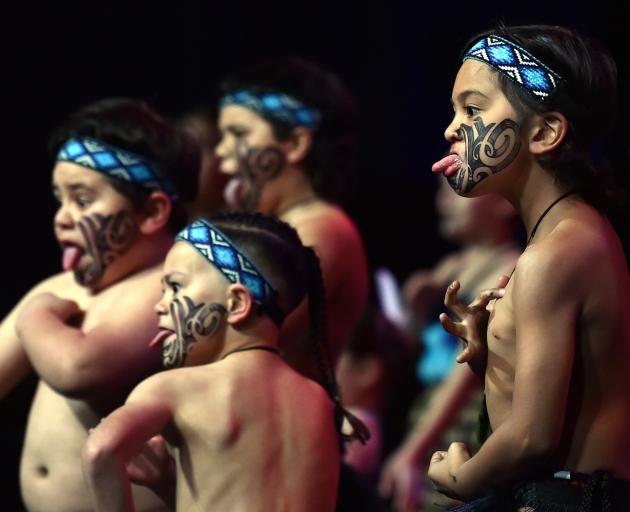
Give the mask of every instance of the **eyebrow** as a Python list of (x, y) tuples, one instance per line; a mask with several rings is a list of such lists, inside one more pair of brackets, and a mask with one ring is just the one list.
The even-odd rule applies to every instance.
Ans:
[(162, 284), (166, 284), (169, 285), (173, 283), (172, 279), (177, 276), (182, 277), (186, 276), (183, 273), (175, 271), (167, 274), (163, 276), (160, 280)]
[[(71, 192), (82, 191), (87, 191), (93, 193), (97, 192), (96, 191), (95, 189), (91, 187), (81, 183), (72, 183), (68, 185), (65, 187), (71, 191)], [(53, 191), (58, 191), (61, 187), (53, 182), (52, 187)]]
[[(486, 100), (491, 99), (486, 95), (480, 91), (476, 89), (466, 89), (457, 95), (455, 100), (461, 103), (465, 101), (469, 96), (479, 96)], [(451, 100), (451, 104), (455, 104), (452, 98)]]

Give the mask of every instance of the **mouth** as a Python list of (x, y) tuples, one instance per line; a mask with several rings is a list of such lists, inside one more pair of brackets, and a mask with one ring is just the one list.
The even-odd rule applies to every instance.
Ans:
[(152, 340), (150, 341), (149, 346), (151, 348), (155, 347), (155, 346), (163, 344), (166, 339), (175, 334), (173, 330), (165, 328), (159, 328), (158, 332)]
[(76, 270), (82, 257), (85, 253), (84, 249), (78, 245), (70, 242), (61, 241), (60, 243), (62, 251), (62, 266), (64, 271)]
[(463, 164), (462, 160), (457, 153), (452, 152), (437, 162), (433, 164), (432, 168), (432, 172), (437, 173), (441, 173), (448, 177), (452, 175), (460, 169)]
[(239, 176), (233, 176), (227, 183), (224, 188), (223, 195), (227, 206), (231, 209), (241, 209), (243, 205), (247, 186), (243, 177)]

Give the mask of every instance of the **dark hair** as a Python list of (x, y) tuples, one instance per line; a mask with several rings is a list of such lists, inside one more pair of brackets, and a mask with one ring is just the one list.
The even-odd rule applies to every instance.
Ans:
[[(347, 191), (356, 170), (356, 151), (358, 127), (358, 106), (354, 98), (346, 87), (336, 75), (322, 69), (313, 63), (296, 58), (277, 58), (264, 60), (233, 74), (221, 83), (221, 93), (225, 95), (242, 90), (247, 90), (256, 95), (273, 92), (287, 94), (319, 112), (321, 120), (313, 135), (313, 145), (305, 160), (305, 170), (316, 192), (324, 198), (336, 200), (342, 199), (344, 190)], [(289, 124), (273, 118), (265, 118), (271, 125), (276, 138), (282, 140), (288, 137), (294, 127)]]
[(520, 115), (525, 119), (531, 115), (555, 111), (562, 113), (568, 120), (569, 130), (562, 144), (554, 151), (539, 157), (540, 164), (554, 174), (555, 180), (569, 190), (574, 190), (595, 207), (603, 208), (620, 199), (620, 191), (614, 187), (612, 169), (603, 161), (595, 165), (593, 161), (602, 157), (595, 153), (606, 134), (614, 125), (617, 106), (617, 67), (610, 53), (596, 41), (569, 29), (557, 26), (535, 25), (511, 27), (500, 25), (493, 29), (477, 35), (469, 41), (464, 51), (480, 38), (493, 34), (506, 38), (527, 50), (562, 77), (564, 81), (551, 96), (543, 101), (533, 96), (502, 73), (497, 73), (500, 87)]
[(333, 367), (326, 338), (325, 292), (319, 259), (312, 248), (303, 246), (297, 231), (288, 224), (274, 217), (256, 213), (231, 213), (214, 216), (208, 220), (224, 233), (250, 258), (277, 291), (277, 305), (285, 316), (295, 309), (305, 297), (308, 297), (310, 328), (314, 351), (322, 377), (323, 386), (335, 404), (335, 414), (337, 427), (339, 432), (345, 416), (353, 427), (352, 437), (364, 441), (369, 438), (369, 433), (361, 422), (342, 408)]
[[(55, 157), (62, 145), (69, 139), (75, 137), (90, 137), (114, 146), (140, 155), (148, 159), (159, 176), (166, 179), (172, 183), (179, 197), (174, 203), (168, 226), (170, 231), (175, 232), (185, 225), (187, 217), (184, 204), (195, 198), (200, 161), (199, 149), (191, 136), (178, 129), (143, 101), (129, 98), (109, 98), (97, 101), (82, 108), (70, 116), (68, 120), (53, 132), (49, 142), (49, 149)], [(122, 180), (108, 177), (109, 181), (116, 190), (127, 198), (137, 208), (142, 208), (151, 193), (147, 189)]]

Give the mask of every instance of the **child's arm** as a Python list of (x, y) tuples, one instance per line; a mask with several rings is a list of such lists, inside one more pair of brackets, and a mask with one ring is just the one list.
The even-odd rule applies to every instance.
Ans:
[(31, 289), (2, 321), (0, 325), (0, 399), (7, 395), (12, 389), (32, 371), (32, 367), (21, 341), (15, 331), (16, 320), (24, 307), (33, 297), (45, 291), (56, 288), (63, 279), (62, 275), (56, 275), (45, 280)]
[(557, 449), (562, 431), (573, 362), (575, 338), (575, 325), (584, 293), (579, 288), (579, 277), (585, 270), (577, 259), (582, 256), (572, 249), (573, 254), (560, 250), (532, 253), (522, 257), (517, 274), (512, 278), (514, 282), (512, 291), (516, 339), (516, 352), (514, 386), (510, 415), (493, 433), (475, 456), (471, 458), (462, 443), (453, 443), (448, 452), (437, 452), (432, 459), (429, 474), (438, 489), (446, 494), (457, 497), (475, 496), (489, 486), (512, 480), (535, 468)]
[(172, 412), (168, 400), (168, 389), (160, 385), (161, 379), (152, 378), (142, 383), (133, 391), (125, 405), (117, 409), (104, 419), (90, 434), (83, 450), (83, 471), (96, 511), (134, 511), (131, 491), (131, 485), (126, 468), (127, 462), (140, 451), (145, 443), (164, 429), (172, 419)]
[(18, 337), (15, 333), (15, 322), (16, 310), (13, 310), (10, 315), (3, 320), (0, 326), (0, 399), (7, 395), (32, 369), (27, 356)]
[(55, 295), (48, 293), (35, 296), (25, 305), (16, 321), (16, 331), (33, 366), (42, 379), (54, 389), (67, 396), (84, 397), (119, 390), (131, 385), (160, 367), (160, 347), (149, 348), (148, 344), (157, 329), (157, 320), (150, 300), (156, 296), (148, 291), (146, 293), (128, 294), (101, 314), (96, 325), (80, 328), (73, 325), (73, 318), (83, 314), (76, 303), (60, 299)]

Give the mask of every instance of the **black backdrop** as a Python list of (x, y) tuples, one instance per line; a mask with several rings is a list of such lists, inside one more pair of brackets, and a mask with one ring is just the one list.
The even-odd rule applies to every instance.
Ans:
[[(0, 113), (3, 189), (0, 218), (3, 236), (2, 266), (6, 276), (0, 289), (0, 314), (4, 315), (33, 284), (59, 269), (60, 255), (52, 235), (51, 222), (54, 206), (50, 191), (51, 161), (46, 150), (47, 135), (66, 115), (84, 103), (106, 96), (125, 95), (145, 98), (173, 116), (198, 102), (214, 96), (216, 81), (227, 72), (259, 56), (291, 54), (311, 59), (341, 75), (357, 96), (362, 108), (361, 176), (349, 207), (364, 236), (372, 268), (386, 264), (401, 278), (414, 268), (429, 266), (449, 247), (436, 236), (433, 208), (434, 179), (429, 167), (447, 148), (441, 136), (451, 113), (449, 98), (458, 52), (469, 36), (501, 20), (509, 24), (540, 23), (568, 25), (595, 36), (613, 51), (620, 68), (621, 94), (619, 121), (607, 145), (621, 181), (627, 188), (630, 102), (627, 97), (630, 70), (624, 16), (612, 1), (580, 5), (573, 2), (470, 2), (458, 1), (423, 3), (418, 1), (360, 2), (329, 1), (263, 2), (171, 2), (162, 7), (155, 2), (114, 1), (48, 6), (24, 5), (0, 20), (0, 51), (2, 66)], [(0, 510), (19, 510), (17, 484), (19, 448), (33, 381), (23, 385), (0, 405), (0, 445), (4, 478), (0, 479)], [(624, 211), (613, 219), (628, 248)]]

